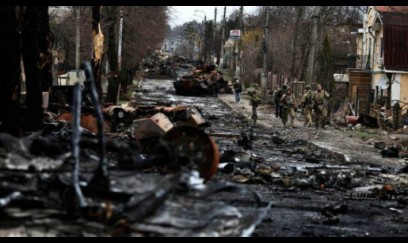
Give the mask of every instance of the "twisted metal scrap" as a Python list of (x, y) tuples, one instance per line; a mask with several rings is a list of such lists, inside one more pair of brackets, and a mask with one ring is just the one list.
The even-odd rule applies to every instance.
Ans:
[(96, 112), (97, 124), (98, 133), (97, 135), (99, 143), (99, 157), (100, 157), (98, 169), (100, 173), (101, 171), (103, 176), (107, 177), (108, 175), (107, 167), (106, 148), (106, 140), (104, 134), (104, 120), (100, 102), (98, 96), (91, 66), (90, 62), (88, 60), (82, 64), (85, 74), (86, 78), (89, 83), (89, 92), (91, 97), (92, 103), (94, 107)]
[[(82, 98), (82, 91), (79, 83), (76, 83), (74, 87), (73, 108), (73, 133), (72, 140), (73, 154), (74, 164), (72, 174), (72, 184), (75, 190), (76, 196), (78, 197), (79, 203), (82, 208), (86, 207), (87, 205), (79, 184), (79, 157), (80, 145), (79, 147), (81, 133), (80, 130), (81, 110)], [(100, 159), (98, 168), (95, 175), (93, 179), (98, 176), (102, 176), (104, 178), (108, 177), (107, 165), (106, 152), (106, 140), (104, 136), (103, 126), (104, 122), (102, 111), (98, 97), (97, 93), (94, 79), (91, 66), (89, 61), (83, 63), (82, 68), (84, 69), (87, 81), (89, 82), (89, 91), (94, 108), (95, 108), (97, 120), (98, 134), (97, 134), (99, 145), (99, 155)]]
[(81, 88), (79, 83), (76, 83), (74, 87), (73, 102), (73, 111), (72, 134), (72, 141), (73, 155), (74, 163), (72, 175), (72, 184), (74, 187), (76, 195), (79, 201), (80, 207), (86, 207), (87, 205), (79, 184), (79, 156), (80, 148), (79, 144), (80, 140), (80, 125), (81, 111), (82, 93)]

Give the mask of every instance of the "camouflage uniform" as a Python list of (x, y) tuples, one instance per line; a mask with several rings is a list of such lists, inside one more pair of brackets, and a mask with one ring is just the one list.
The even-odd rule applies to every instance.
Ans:
[(281, 104), (283, 109), (282, 120), (284, 127), (286, 127), (286, 124), (288, 120), (288, 116), (290, 116), (291, 120), (291, 125), (292, 129), (294, 127), (295, 111), (296, 103), (296, 99), (294, 95), (290, 93), (289, 95), (288, 92), (282, 96), (281, 100)]
[(327, 99), (331, 96), (324, 90), (319, 91), (317, 90), (313, 95), (313, 100), (314, 104), (313, 108), (315, 113), (315, 126), (317, 130), (319, 125), (319, 123), (323, 129), (324, 127), (324, 125), (325, 119), (327, 115), (327, 111), (326, 107)]
[(313, 94), (311, 88), (310, 90), (310, 86), (307, 86), (306, 89), (307, 90), (305, 94), (303, 96), (301, 100), (301, 104), (303, 108), (303, 112), (302, 112), (305, 118), (304, 125), (305, 126), (311, 127), (312, 125), (312, 119), (313, 101)]
[(257, 117), (257, 112), (256, 110), (259, 105), (261, 102), (259, 91), (256, 88), (258, 88), (259, 87), (255, 86), (255, 90), (250, 94), (250, 104), (252, 107), (252, 114), (251, 118), (253, 119), (254, 125), (254, 126), (256, 125)]
[(286, 85), (282, 85), (282, 88), (276, 91), (275, 94), (275, 101), (274, 99), (275, 105), (275, 114), (276, 118), (278, 117), (282, 118), (283, 108), (280, 103), (280, 101), (283, 95), (286, 93), (287, 87)]

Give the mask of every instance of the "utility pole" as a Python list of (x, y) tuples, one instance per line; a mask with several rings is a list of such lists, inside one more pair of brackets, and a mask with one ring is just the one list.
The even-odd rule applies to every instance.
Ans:
[(265, 10), (266, 12), (266, 18), (263, 42), (262, 43), (263, 61), (263, 68), (261, 80), (261, 87), (264, 88), (266, 87), (267, 81), (267, 60), (268, 48), (269, 30), (269, 15), (270, 7), (268, 6), (267, 5)]
[(316, 6), (312, 17), (312, 26), (310, 42), (310, 46), (308, 58), (308, 65), (306, 83), (310, 85), (313, 81), (313, 74), (315, 50), (317, 35), (317, 27), (320, 11), (320, 6)]
[(120, 13), (119, 31), (118, 44), (118, 69), (119, 73), (121, 71), (122, 53), (122, 44), (123, 26), (123, 11), (121, 8)]
[(241, 6), (240, 9), (240, 21), (242, 36), (244, 33), (244, 19), (243, 21), (244, 15), (244, 6)]
[(204, 62), (208, 61), (207, 60), (207, 51), (206, 49), (208, 48), (207, 41), (206, 29), (207, 30), (206, 26), (207, 28), (206, 24), (207, 20), (206, 19), (206, 14), (204, 17), (204, 37), (203, 44), (204, 58)]
[(213, 33), (211, 47), (211, 58), (212, 60), (210, 61), (213, 61), (215, 57), (215, 38), (216, 32), (217, 20), (216, 22), (217, 16), (217, 9), (215, 6), (214, 14)]
[[(235, 41), (235, 75), (236, 77), (240, 77), (240, 69), (239, 56), (240, 56), (238, 43), (239, 39), (237, 38)], [(240, 16), (239, 16), (241, 28), (241, 30), (240, 28), (241, 34), (239, 38), (242, 38), (243, 33), (243, 16), (244, 8), (242, 5), (240, 8)]]
[(222, 68), (224, 65), (224, 44), (225, 40), (224, 42), (225, 36), (226, 14), (226, 6), (224, 6), (224, 11), (222, 27), (222, 33), (221, 42), (220, 59), (219, 64)]
[[(123, 27), (123, 9), (120, 9), (120, 13), (119, 11), (120, 17), (119, 27), (118, 40), (118, 72), (121, 73), (122, 53), (122, 45)], [(120, 99), (121, 81), (119, 81), (118, 89), (116, 99), (116, 104), (118, 104)], [(119, 75), (120, 79), (118, 80), (120, 80), (124, 78)], [(126, 88), (125, 86), (124, 88)]]
[[(203, 24), (204, 29), (202, 46), (201, 55), (202, 56), (204, 57), (204, 62), (206, 62), (207, 51), (206, 49), (208, 48), (208, 44), (206, 38), (207, 37), (206, 32), (206, 21), (207, 23), (206, 17), (206, 13), (204, 11), (200, 10), (195, 10), (195, 12), (202, 12), (204, 15), (204, 26)], [(199, 60), (203, 61), (202, 59)]]
[(77, 6), (76, 11), (76, 60), (76, 73), (77, 81), (79, 78), (80, 58), (80, 6)]

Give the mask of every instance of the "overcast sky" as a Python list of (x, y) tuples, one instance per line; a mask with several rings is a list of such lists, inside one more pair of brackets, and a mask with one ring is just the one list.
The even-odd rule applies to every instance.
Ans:
[[(206, 16), (207, 20), (214, 20), (214, 11), (215, 7), (217, 8), (217, 22), (219, 22), (223, 15), (224, 6), (176, 6), (172, 6), (172, 10), (170, 15), (170, 19), (169, 23), (171, 27), (178, 25), (182, 25), (183, 23), (195, 20), (199, 22), (203, 21), (204, 15), (204, 11)], [(259, 7), (255, 6), (244, 6), (244, 12), (251, 14)], [(227, 10), (226, 17), (228, 17), (230, 13), (234, 10), (240, 8), (240, 6), (227, 6)], [(200, 10), (196, 12), (195, 10)]]

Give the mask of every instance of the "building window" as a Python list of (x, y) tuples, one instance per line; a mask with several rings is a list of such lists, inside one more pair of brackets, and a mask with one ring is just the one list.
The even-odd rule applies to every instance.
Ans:
[(384, 49), (383, 37), (381, 37), (380, 46), (380, 57), (383, 58), (383, 47)]

